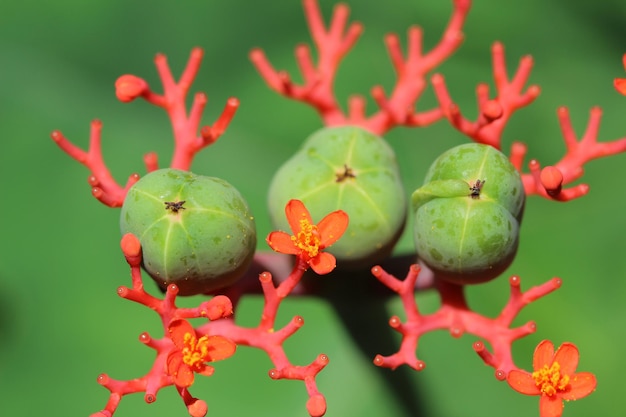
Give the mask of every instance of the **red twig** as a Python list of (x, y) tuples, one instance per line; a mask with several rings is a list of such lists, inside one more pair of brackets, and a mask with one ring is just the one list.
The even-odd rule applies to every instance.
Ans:
[(87, 152), (72, 144), (60, 131), (56, 130), (52, 132), (51, 136), (58, 146), (71, 157), (91, 170), (91, 174), (87, 179), (92, 189), (92, 195), (104, 204), (111, 207), (121, 207), (128, 190), (139, 178), (138, 174), (132, 174), (124, 187), (120, 186), (112, 176), (105, 164), (102, 156), (101, 147), (101, 134), (102, 124), (98, 119), (91, 122), (90, 142), (89, 147)]
[[(157, 54), (155, 62), (164, 90), (162, 95), (153, 92), (146, 81), (133, 75), (122, 75), (115, 83), (117, 98), (123, 102), (129, 102), (141, 97), (152, 104), (164, 108), (170, 117), (174, 135), (175, 146), (170, 168), (189, 170), (195, 154), (218, 139), (227, 128), (239, 105), (239, 101), (235, 98), (228, 99), (223, 111), (213, 125), (199, 127), (207, 98), (204, 93), (197, 93), (188, 114), (186, 107), (186, 96), (200, 66), (203, 54), (202, 48), (194, 48), (186, 67), (177, 83), (174, 79), (164, 54)], [(68, 155), (86, 166), (91, 172), (89, 179), (93, 195), (106, 205), (113, 207), (121, 206), (128, 190), (140, 177), (136, 174), (131, 175), (125, 187), (118, 185), (111, 175), (103, 160), (101, 149), (101, 131), (102, 125), (100, 121), (93, 121), (91, 127), (90, 149), (86, 152), (74, 145), (59, 131), (52, 132), (52, 138)], [(147, 173), (158, 169), (157, 155), (149, 152), (144, 158)]]
[[(626, 78), (615, 78), (613, 84), (616, 91), (623, 95), (626, 95)], [(622, 57), (622, 61), (624, 69), (626, 69), (626, 55), (625, 53)]]
[(406, 316), (406, 321), (402, 322), (398, 316), (393, 316), (390, 320), (390, 325), (403, 336), (399, 352), (388, 356), (377, 355), (374, 360), (375, 365), (394, 369), (405, 363), (417, 371), (425, 368), (425, 363), (416, 356), (419, 338), (424, 334), (436, 330), (447, 329), (453, 337), (457, 338), (466, 333), (470, 333), (488, 341), (493, 349), (493, 353), (489, 352), (482, 342), (475, 343), (474, 348), (487, 365), (492, 366), (496, 371), (496, 378), (503, 380), (511, 369), (517, 369), (512, 358), (511, 346), (514, 341), (535, 331), (535, 324), (531, 321), (519, 327), (510, 327), (514, 319), (524, 306), (546, 295), (560, 287), (561, 280), (556, 278), (524, 292), (520, 291), (520, 278), (515, 276), (510, 279), (511, 293), (508, 303), (494, 320), (481, 315), (468, 308), (463, 291), (464, 286), (439, 282), (437, 288), (441, 298), (441, 305), (438, 311), (432, 314), (424, 315), (420, 313), (414, 296), (415, 284), (421, 268), (413, 264), (404, 280), (399, 280), (378, 266), (372, 268), (372, 274), (380, 281), (400, 296)]
[[(155, 311), (160, 316), (166, 336), (160, 339), (154, 339), (147, 333), (141, 333), (140, 341), (156, 351), (157, 355), (150, 371), (142, 377), (125, 381), (112, 379), (107, 374), (101, 374), (97, 381), (111, 392), (104, 410), (92, 415), (92, 417), (108, 417), (112, 416), (124, 395), (140, 392), (145, 392), (145, 402), (155, 402), (157, 393), (161, 388), (175, 384), (173, 376), (168, 373), (168, 357), (175, 345), (167, 335), (167, 327), (174, 319), (205, 318), (212, 320), (195, 328), (198, 335), (220, 335), (240, 345), (254, 347), (265, 350), (275, 367), (268, 372), (271, 379), (294, 379), (303, 381), (308, 395), (307, 410), (312, 417), (322, 416), (326, 410), (326, 400), (317, 388), (315, 377), (329, 362), (327, 355), (321, 354), (307, 366), (295, 366), (290, 363), (282, 344), (304, 324), (303, 317), (295, 316), (287, 325), (279, 329), (275, 328), (277, 314), (282, 300), (290, 294), (298, 284), (308, 266), (299, 261), (289, 276), (277, 286), (273, 285), (271, 273), (264, 272), (259, 277), (265, 299), (265, 304), (259, 325), (254, 328), (239, 327), (232, 318), (233, 306), (229, 298), (221, 295), (216, 296), (194, 308), (178, 308), (175, 303), (178, 290), (175, 285), (169, 285), (163, 299), (152, 296), (144, 290), (141, 269), (142, 256), (140, 241), (130, 233), (122, 238), (121, 246), (126, 259), (131, 268), (132, 287), (119, 287), (118, 293), (121, 297), (141, 304)], [(192, 417), (201, 417), (206, 414), (207, 406), (205, 402), (192, 397), (187, 388), (176, 386), (179, 393)]]
[(497, 93), (495, 98), (489, 99), (489, 88), (487, 84), (479, 84), (476, 91), (479, 113), (477, 120), (472, 122), (465, 118), (458, 107), (452, 100), (445, 84), (444, 77), (440, 74), (435, 74), (431, 80), (442, 111), (453, 127), (477, 142), (490, 145), (500, 150), (502, 133), (510, 117), (516, 110), (529, 104), (540, 94), (539, 86), (532, 85), (524, 91), (524, 86), (529, 78), (533, 63), (532, 57), (528, 56), (523, 57), (513, 78), (509, 81), (506, 65), (503, 45), (497, 41), (492, 48), (493, 70), (496, 89)]
[[(553, 166), (548, 166), (542, 169), (538, 161), (533, 159), (529, 163), (530, 174), (522, 174), (526, 194), (537, 194), (547, 198), (562, 201), (567, 201), (585, 195), (589, 190), (589, 186), (585, 184), (580, 184), (564, 190), (563, 185), (569, 184), (582, 176), (584, 172), (583, 165), (591, 160), (616, 154), (626, 151), (626, 138), (622, 138), (608, 142), (598, 142), (598, 136), (602, 112), (598, 106), (591, 109), (588, 123), (585, 131), (579, 141), (574, 131), (567, 107), (560, 107), (557, 113), (566, 148), (566, 155)], [(520, 172), (526, 153), (526, 145), (517, 142), (512, 149), (511, 160)]]
[[(205, 318), (218, 321), (232, 315), (233, 311), (232, 305), (229, 299), (223, 296), (217, 296), (207, 301), (202, 302), (197, 308), (177, 308), (175, 302), (178, 289), (175, 284), (168, 287), (163, 300), (153, 297), (144, 290), (141, 273), (141, 246), (138, 239), (130, 233), (122, 237), (121, 246), (125, 257), (131, 269), (132, 287), (118, 287), (118, 293), (121, 297), (141, 304), (150, 308), (159, 314), (166, 334), (169, 323), (173, 320), (181, 318)], [(174, 377), (167, 372), (167, 363), (168, 357), (175, 345), (169, 337), (155, 339), (145, 332), (139, 336), (140, 341), (157, 352), (156, 358), (150, 371), (144, 376), (126, 381), (113, 379), (106, 374), (102, 374), (97, 378), (98, 382), (110, 391), (109, 399), (104, 409), (92, 415), (92, 417), (109, 417), (113, 415), (124, 395), (140, 392), (145, 392), (144, 399), (148, 404), (156, 401), (158, 391), (163, 387), (174, 385)], [(207, 408), (206, 403), (191, 396), (187, 388), (177, 386), (178, 391), (192, 417), (202, 417), (206, 414)]]
[(304, 0), (305, 13), (313, 40), (317, 48), (319, 59), (316, 66), (313, 62), (309, 46), (303, 45), (296, 48), (296, 58), (303, 77), (303, 85), (294, 84), (286, 72), (274, 70), (261, 49), (254, 49), (249, 56), (260, 74), (272, 89), (287, 97), (310, 104), (320, 113), (325, 125), (330, 126), (351, 124), (360, 126), (381, 135), (396, 125), (421, 126), (430, 124), (442, 117), (441, 109), (435, 109), (418, 114), (412, 108), (426, 86), (425, 75), (450, 56), (458, 47), (463, 39), (462, 28), (471, 4), (471, 0), (454, 0), (454, 8), (452, 16), (441, 40), (435, 48), (426, 54), (422, 54), (422, 36), (421, 29), (417, 27), (410, 28), (408, 34), (407, 55), (404, 59), (397, 35), (388, 35), (385, 40), (397, 77), (396, 85), (388, 98), (381, 87), (377, 86), (372, 89), (372, 95), (380, 109), (370, 117), (365, 116), (365, 100), (361, 97), (350, 98), (347, 115), (342, 111), (335, 97), (333, 87), (335, 76), (340, 62), (357, 40), (362, 30), (361, 23), (353, 23), (345, 30), (350, 9), (344, 4), (337, 5), (328, 29), (326, 29), (316, 0)]
[[(524, 86), (529, 78), (533, 62), (530, 56), (523, 57), (512, 79), (508, 80), (503, 47), (500, 43), (495, 43), (492, 49), (494, 77), (497, 93), (495, 98), (489, 99), (489, 87), (485, 84), (480, 84), (477, 89), (479, 116), (473, 123), (465, 118), (458, 107), (452, 100), (447, 90), (443, 76), (439, 74), (433, 76), (432, 81), (440, 106), (451, 125), (467, 136), (478, 142), (501, 149), (502, 133), (509, 119), (516, 110), (530, 104), (538, 95), (540, 91), (538, 86), (533, 85), (524, 90)], [(626, 138), (600, 144), (597, 140), (602, 111), (597, 107), (592, 109), (586, 131), (579, 142), (572, 126), (567, 108), (561, 107), (558, 111), (558, 117), (567, 150), (566, 155), (553, 166), (547, 166), (542, 170), (538, 161), (532, 159), (529, 164), (530, 173), (522, 174), (525, 191), (528, 195), (537, 194), (549, 199), (567, 201), (585, 195), (589, 189), (588, 185), (580, 184), (567, 189), (562, 187), (581, 177), (583, 173), (583, 165), (590, 160), (626, 151)], [(511, 148), (510, 160), (521, 173), (527, 150), (526, 144), (515, 142)]]

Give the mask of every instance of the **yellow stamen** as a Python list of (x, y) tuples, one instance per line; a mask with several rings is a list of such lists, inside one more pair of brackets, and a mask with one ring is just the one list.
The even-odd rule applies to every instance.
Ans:
[(320, 238), (317, 226), (311, 223), (306, 219), (300, 219), (300, 230), (296, 235), (291, 237), (292, 240), (297, 247), (308, 254), (309, 257), (312, 258), (318, 255), (320, 242)]
[(547, 364), (542, 368), (532, 373), (532, 376), (537, 386), (543, 394), (550, 396), (554, 396), (557, 392), (565, 390), (569, 384), (570, 380), (569, 375), (560, 374), (560, 365), (558, 362), (554, 362), (549, 368)]
[(183, 362), (193, 368), (198, 368), (206, 362), (210, 361), (209, 347), (208, 336), (203, 336), (199, 339), (196, 339), (196, 336), (190, 333), (185, 333), (183, 341), (184, 347), (182, 350)]

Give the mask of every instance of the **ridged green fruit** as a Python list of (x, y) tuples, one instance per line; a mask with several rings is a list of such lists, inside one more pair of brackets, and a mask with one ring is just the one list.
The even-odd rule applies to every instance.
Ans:
[(402, 232), (406, 218), (407, 206), (405, 194), (394, 152), (384, 139), (359, 127), (351, 126), (341, 126), (321, 129), (309, 137), (298, 152), (279, 169), (272, 180), (269, 191), (269, 209), (272, 222), (278, 230), (290, 231), (285, 214), (285, 206), (290, 199), (300, 199), (310, 212), (314, 221), (318, 221), (331, 212), (340, 209), (349, 214), (349, 225), (341, 239), (327, 250), (338, 259), (338, 267), (358, 267), (375, 263), (389, 254)]
[(123, 204), (120, 221), (122, 234), (131, 233), (138, 237), (142, 245), (143, 267), (162, 289), (173, 283), (179, 286), (179, 295), (190, 295), (210, 292), (235, 282), (247, 269), (254, 254), (256, 243), (256, 232), (254, 219), (246, 202), (240, 193), (226, 181), (216, 178), (197, 175), (186, 171), (171, 169), (161, 169), (148, 174), (131, 187)]
[(412, 197), (414, 216), (414, 236), (418, 257), (442, 279), (461, 284), (470, 284), (488, 281), (498, 276), (511, 264), (518, 246), (519, 231), (525, 200), (524, 188), (519, 173), (503, 153), (490, 146), (472, 143), (455, 147), (442, 154), (430, 167), (422, 187), (415, 191)]

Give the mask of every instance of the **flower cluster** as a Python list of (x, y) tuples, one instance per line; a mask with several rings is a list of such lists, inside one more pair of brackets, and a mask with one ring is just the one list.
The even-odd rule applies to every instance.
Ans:
[[(157, 339), (144, 332), (139, 341), (157, 352), (152, 368), (142, 377), (122, 382), (102, 373), (97, 381), (111, 392), (105, 408), (93, 416), (111, 417), (125, 394), (144, 392), (145, 402), (154, 402), (159, 389), (174, 385), (192, 417), (203, 417), (207, 412), (207, 403), (189, 394), (197, 375), (213, 376), (212, 362), (229, 359), (242, 345), (263, 350), (274, 365), (268, 375), (273, 379), (303, 380), (308, 396), (306, 407), (311, 416), (323, 416), (327, 409), (326, 399), (317, 386), (316, 377), (330, 360), (323, 352), (306, 366), (292, 364), (283, 345), (305, 322), (299, 315), (280, 328), (276, 320), (282, 301), (290, 295), (303, 294), (324, 295), (300, 284), (308, 269), (322, 276), (334, 271), (339, 261), (332, 248), (353, 224), (353, 214), (339, 204), (319, 216), (305, 200), (308, 196), (290, 199), (283, 209), (291, 232), (279, 230), (269, 233), (265, 241), (274, 252), (256, 252), (252, 267), (240, 281), (228, 287), (204, 291), (208, 299), (195, 308), (176, 307), (179, 286), (168, 284), (162, 299), (149, 294), (144, 288), (142, 268), (146, 264), (140, 237), (127, 233), (121, 240), (122, 251), (130, 267), (132, 286), (118, 288), (118, 295), (154, 310), (161, 319), (163, 336)], [(524, 57), (511, 78), (506, 70), (504, 46), (496, 42), (492, 48), (495, 95), (483, 83), (477, 87), (478, 118), (471, 122), (452, 99), (443, 74), (430, 74), (460, 46), (471, 0), (453, 0), (453, 12), (440, 42), (427, 52), (423, 52), (420, 28), (409, 29), (406, 58), (402, 53), (397, 36), (391, 34), (385, 39), (398, 79), (389, 95), (379, 85), (371, 90), (379, 110), (367, 116), (363, 97), (352, 97), (345, 113), (334, 96), (333, 85), (338, 66), (362, 33), (361, 23), (348, 24), (348, 6), (337, 5), (327, 30), (316, 0), (304, 0), (305, 14), (318, 51), (316, 64), (308, 47), (299, 45), (296, 55), (304, 84), (295, 84), (285, 72), (274, 70), (261, 48), (252, 50), (250, 59), (271, 89), (289, 98), (307, 103), (318, 111), (326, 127), (353, 126), (379, 136), (396, 126), (420, 127), (443, 119), (474, 142), (502, 149), (502, 132), (515, 111), (532, 103), (540, 93), (538, 86), (526, 86), (532, 66), (532, 57)], [(388, 324), (402, 336), (397, 353), (373, 357), (374, 365), (394, 369), (404, 364), (421, 371), (426, 365), (416, 354), (421, 336), (443, 328), (456, 338), (469, 333), (479, 338), (472, 346), (481, 360), (494, 369), (496, 378), (522, 394), (540, 396), (540, 417), (560, 417), (564, 401), (582, 398), (596, 390), (596, 378), (591, 372), (576, 372), (579, 354), (574, 343), (563, 343), (555, 353), (553, 343), (544, 339), (535, 349), (532, 373), (517, 367), (512, 354), (512, 343), (537, 331), (534, 321), (515, 327), (512, 323), (524, 307), (558, 289), (564, 281), (556, 277), (522, 292), (519, 276), (509, 278), (510, 295), (507, 303), (494, 319), (468, 307), (464, 285), (448, 282), (416, 262), (415, 254), (389, 256), (387, 263), (354, 270), (354, 274), (372, 275), (400, 298), (406, 318), (392, 315)], [(207, 97), (197, 93), (188, 112), (184, 101), (202, 60), (203, 50), (194, 49), (180, 79), (175, 82), (164, 55), (158, 54), (155, 61), (163, 86), (163, 94), (155, 93), (143, 78), (126, 74), (115, 82), (117, 99), (127, 103), (139, 98), (165, 109), (174, 127), (175, 148), (169, 168), (188, 171), (195, 155), (220, 137), (231, 121), (240, 102), (229, 98), (220, 117), (211, 125), (199, 126)], [(593, 107), (585, 133), (578, 139), (567, 109), (561, 106), (557, 114), (567, 151), (555, 165), (542, 167), (536, 159), (528, 163), (529, 172), (523, 172), (526, 144), (514, 143), (508, 157), (522, 181), (525, 195), (538, 195), (551, 200), (566, 201), (585, 195), (590, 188), (584, 183), (565, 188), (583, 175), (583, 166), (590, 160), (626, 151), (626, 138), (605, 142), (597, 141), (602, 110)], [(52, 138), (64, 152), (90, 169), (89, 183), (94, 196), (108, 207), (120, 207), (140, 176), (132, 174), (125, 185), (117, 184), (104, 162), (101, 150), (101, 121), (92, 121), (89, 150), (85, 151), (72, 144), (60, 131), (53, 131)], [(246, 328), (236, 323), (233, 314), (241, 297), (250, 293), (262, 293), (264, 302), (258, 326)], [(367, 174), (341, 161), (329, 182), (343, 192)], [(438, 310), (430, 314), (421, 314), (414, 291), (428, 287), (437, 291), (442, 302)], [(427, 85), (432, 85), (439, 104), (429, 111), (417, 112), (414, 107)], [(466, 191), (473, 201), (479, 200), (485, 180), (474, 178)], [(158, 169), (157, 156), (151, 152), (143, 158), (148, 173)], [(626, 95), (626, 78), (614, 79), (615, 90)], [(403, 279), (395, 278), (399, 271), (407, 276)], [(195, 326), (193, 319), (207, 320)], [(333, 165), (324, 158), (320, 164)]]

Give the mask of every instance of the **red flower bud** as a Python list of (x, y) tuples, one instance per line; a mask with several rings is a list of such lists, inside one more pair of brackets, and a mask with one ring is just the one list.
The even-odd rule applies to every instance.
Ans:
[(115, 83), (116, 95), (119, 100), (123, 102), (130, 102), (149, 91), (149, 87), (146, 81), (142, 78), (126, 74), (128, 75), (123, 75), (118, 78)]

